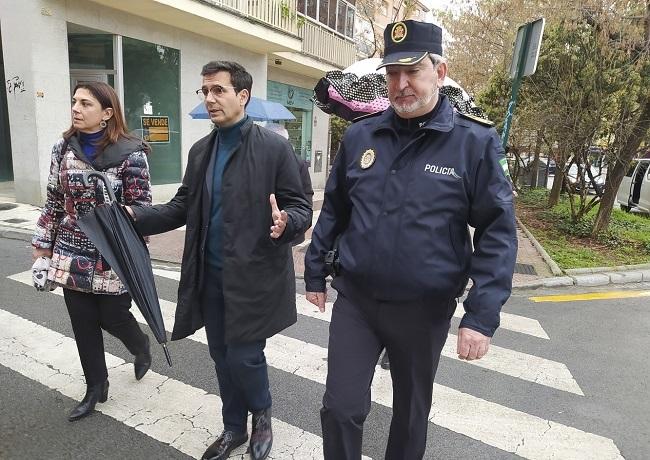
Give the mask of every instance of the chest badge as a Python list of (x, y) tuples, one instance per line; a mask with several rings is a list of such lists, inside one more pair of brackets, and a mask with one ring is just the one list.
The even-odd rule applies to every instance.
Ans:
[(363, 169), (367, 169), (371, 167), (374, 163), (376, 158), (376, 154), (374, 150), (370, 149), (367, 149), (362, 155), (360, 159), (360, 167)]

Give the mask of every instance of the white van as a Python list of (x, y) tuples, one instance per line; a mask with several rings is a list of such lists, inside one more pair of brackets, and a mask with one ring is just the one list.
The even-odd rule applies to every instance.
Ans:
[(633, 160), (629, 168), (618, 189), (616, 200), (624, 211), (630, 211), (633, 207), (645, 213), (650, 213), (650, 158)]

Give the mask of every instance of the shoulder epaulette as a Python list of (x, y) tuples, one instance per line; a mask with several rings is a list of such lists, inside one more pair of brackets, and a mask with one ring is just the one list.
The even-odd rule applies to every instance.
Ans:
[(467, 113), (459, 112), (455, 112), (459, 115), (463, 117), (476, 122), (485, 126), (491, 127), (494, 126), (494, 122), (491, 121), (487, 119), (478, 117), (474, 115)]
[(354, 123), (358, 121), (362, 120), (379, 115), (383, 113), (385, 111), (376, 111), (378, 112), (374, 112), (362, 115), (353, 119), (352, 122)]

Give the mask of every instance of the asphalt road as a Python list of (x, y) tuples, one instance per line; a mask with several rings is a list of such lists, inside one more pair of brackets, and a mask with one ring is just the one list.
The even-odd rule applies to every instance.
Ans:
[[(503, 309), (502, 325), (493, 339), (493, 348), (481, 366), (463, 362), (443, 353), (436, 381), (426, 459), (605, 458), (645, 459), (650, 457), (650, 393), (647, 382), (650, 366), (646, 357), (650, 342), (649, 284), (642, 284), (615, 289), (639, 296), (627, 298), (535, 302), (532, 297), (611, 291), (615, 288), (517, 291)], [(100, 411), (79, 422), (69, 423), (65, 416), (83, 394), (83, 378), (62, 296), (40, 293), (25, 283), (30, 251), (25, 241), (0, 239), (0, 459), (48, 458), (53, 459), (167, 459), (196, 458), (220, 432), (218, 391), (213, 366), (201, 335), (170, 344), (175, 366), (169, 369), (158, 346), (154, 347), (153, 372), (137, 383), (132, 376), (132, 358), (121, 343), (106, 334), (105, 343), (109, 359), (110, 401), (97, 407)], [(327, 344), (329, 322), (303, 305), (298, 322), (266, 345), (273, 396), (276, 438), (272, 458), (321, 459), (319, 409), (324, 387), (323, 358)], [(382, 459), (392, 412), (388, 373), (378, 368), (373, 391), (373, 406), (364, 431), (364, 455), (374, 459)], [(174, 304), (177, 285), (172, 272), (156, 278), (160, 298)], [(231, 458), (242, 458), (243, 449)], [(451, 333), (459, 323), (455, 317)], [(452, 336), (447, 343), (455, 347)]]

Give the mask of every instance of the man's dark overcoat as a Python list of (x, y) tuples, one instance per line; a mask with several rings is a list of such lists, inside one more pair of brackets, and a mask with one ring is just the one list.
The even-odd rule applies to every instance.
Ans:
[[(312, 216), (311, 207), (304, 193), (292, 147), (284, 138), (255, 124), (249, 119), (242, 126), (242, 139), (231, 155), (224, 170), (222, 184), (223, 250), (223, 286), (225, 306), (225, 338), (227, 343), (239, 343), (266, 339), (296, 322), (295, 279), (291, 249), (291, 241), (310, 226)], [(195, 143), (190, 150), (184, 178), (174, 198), (168, 203), (146, 208), (134, 208), (137, 229), (144, 235), (157, 234), (186, 225), (185, 247), (183, 253), (176, 314), (172, 340), (187, 337), (204, 325), (200, 304), (203, 286), (212, 281), (205, 279), (205, 249), (210, 217), (212, 179), (211, 158), (218, 132), (216, 128), (212, 133)], [(282, 237), (276, 241), (269, 238), (272, 221), (269, 197), (274, 192), (280, 209), (288, 213), (288, 223)]]

